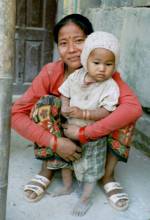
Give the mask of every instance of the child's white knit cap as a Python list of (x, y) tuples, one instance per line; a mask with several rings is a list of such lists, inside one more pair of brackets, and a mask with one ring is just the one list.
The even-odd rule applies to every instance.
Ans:
[(86, 38), (83, 49), (81, 55), (81, 63), (87, 72), (87, 61), (90, 54), (92, 50), (96, 49), (97, 48), (102, 48), (110, 50), (115, 56), (115, 64), (117, 64), (119, 57), (119, 44), (118, 40), (113, 34), (106, 32), (99, 31), (95, 31)]

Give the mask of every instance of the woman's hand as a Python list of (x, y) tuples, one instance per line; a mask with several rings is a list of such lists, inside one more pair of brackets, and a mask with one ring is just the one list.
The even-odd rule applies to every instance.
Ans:
[(62, 158), (67, 161), (73, 161), (78, 160), (81, 156), (81, 147), (77, 146), (77, 145), (67, 138), (61, 137), (62, 138), (57, 138), (57, 144), (56, 153)]
[(61, 125), (63, 126), (64, 130), (64, 132), (65, 136), (73, 140), (78, 140), (78, 135), (80, 127), (76, 125), (66, 124)]

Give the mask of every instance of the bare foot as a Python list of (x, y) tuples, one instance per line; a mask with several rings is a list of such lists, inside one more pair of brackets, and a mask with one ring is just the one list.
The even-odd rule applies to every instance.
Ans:
[(92, 195), (94, 191), (94, 188), (96, 183), (95, 182), (91, 183), (85, 182), (83, 184), (83, 191), (80, 199), (75, 206), (72, 212), (72, 215), (77, 216), (81, 216), (85, 215), (89, 208), (91, 207), (92, 203), (91, 198), (92, 200)]
[(77, 216), (81, 216), (85, 215), (88, 210), (91, 206), (92, 204), (91, 200), (89, 200), (83, 201), (79, 200), (73, 209), (72, 214), (72, 215)]
[(64, 186), (56, 191), (57, 192), (51, 193), (51, 196), (55, 197), (58, 196), (66, 195), (70, 194), (73, 190), (72, 185), (72, 170), (67, 168), (63, 168), (61, 171), (62, 175), (63, 183)]
[(66, 195), (68, 195), (73, 192), (72, 186), (71, 188), (69, 188), (63, 187), (59, 189), (55, 192), (49, 194), (53, 197), (54, 197)]

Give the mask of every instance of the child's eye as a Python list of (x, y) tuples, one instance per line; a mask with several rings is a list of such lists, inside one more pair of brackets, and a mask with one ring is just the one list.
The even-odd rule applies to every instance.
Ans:
[(100, 63), (97, 61), (93, 61), (94, 64), (97, 65)]
[(114, 64), (112, 63), (106, 63), (107, 66), (112, 66)]

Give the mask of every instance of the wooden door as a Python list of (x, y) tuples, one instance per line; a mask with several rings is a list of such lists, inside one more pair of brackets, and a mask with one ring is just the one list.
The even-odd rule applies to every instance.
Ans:
[(56, 8), (57, 4), (57, 0), (17, 0), (16, 32), (15, 39), (16, 43), (15, 54), (15, 74), (14, 79), (13, 94), (16, 95), (22, 94), (28, 87), (31, 83), (33, 79), (39, 72), (42, 66), (48, 62), (52, 61), (53, 43), (53, 27), (55, 22)]

